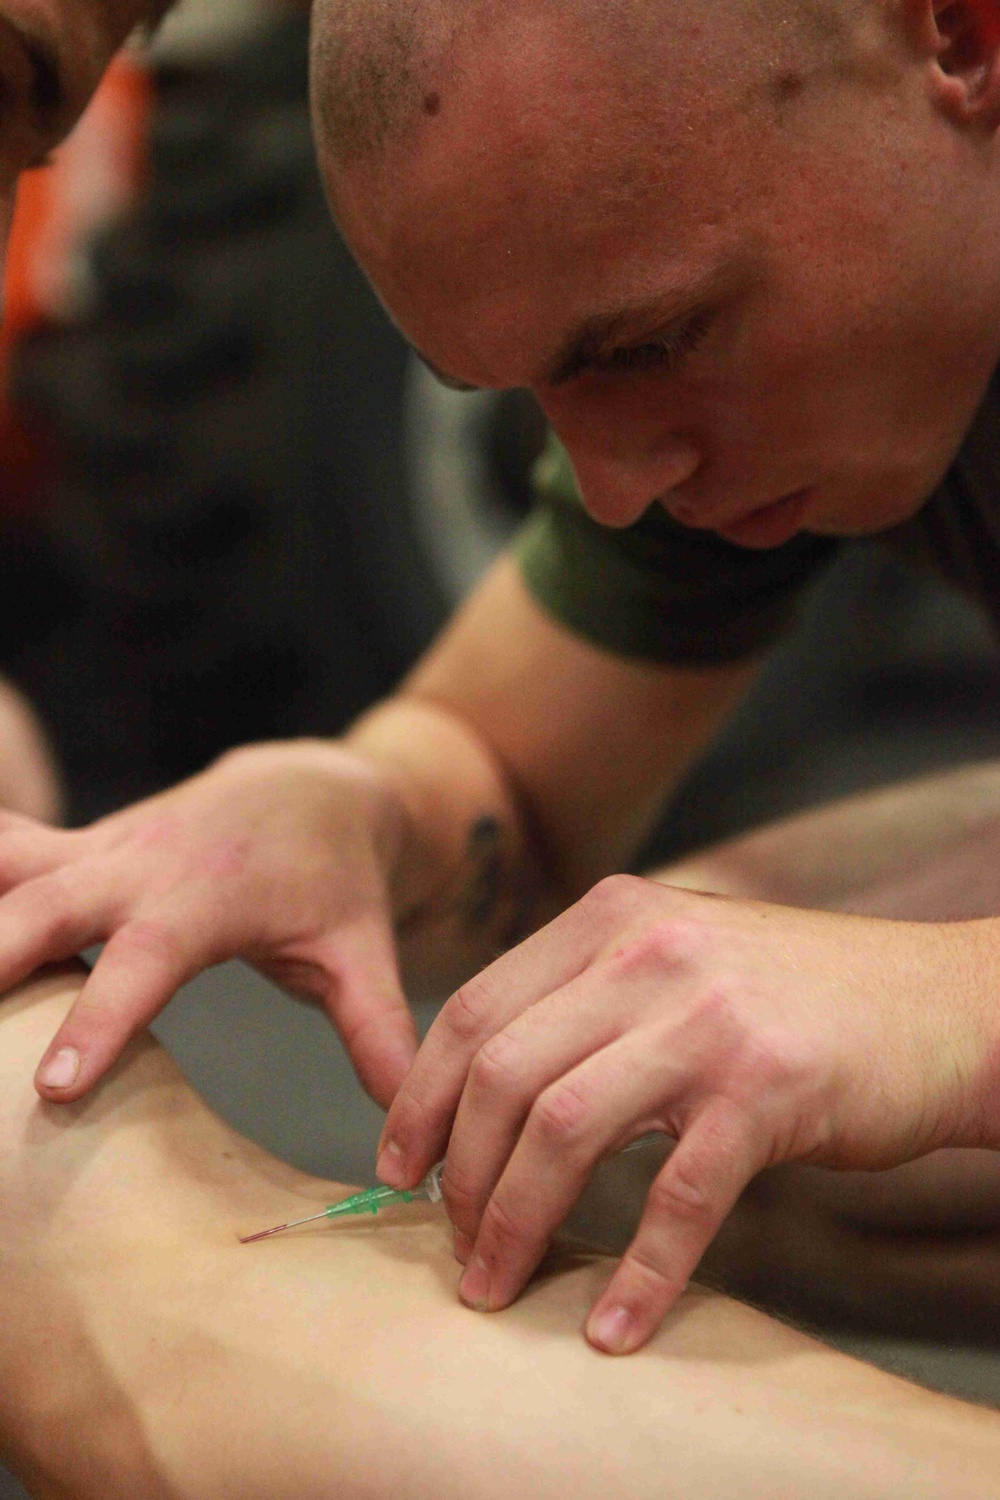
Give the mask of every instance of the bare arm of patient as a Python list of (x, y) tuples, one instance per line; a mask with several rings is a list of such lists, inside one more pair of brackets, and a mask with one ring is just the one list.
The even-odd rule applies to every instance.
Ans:
[(143, 1037), (88, 1100), (59, 1110), (38, 1100), (31, 1081), (35, 1057), (81, 986), (73, 967), (40, 976), (0, 1004), (0, 1443), (6, 1460), (41, 1500), (332, 1499), (509, 1500), (509, 1496), (705, 1500), (765, 1494), (776, 1498), (1000, 1496), (1000, 1416), (916, 1389), (847, 1358), (724, 1297), (692, 1289), (647, 1350), (622, 1362), (597, 1355), (578, 1334), (608, 1261), (562, 1251), (514, 1309), (488, 1318), (465, 1310), (454, 1296), (459, 1273), (439, 1211), (418, 1205), (377, 1220), (325, 1225), (242, 1248), (235, 1235), (324, 1205), (342, 1188), (303, 1176), (246, 1142), (209, 1112), (156, 1043)]
[(918, 920), (947, 920), (993, 915), (1000, 911), (1000, 880), (996, 855), (1000, 845), (1000, 762), (993, 760), (858, 794), (787, 817), (690, 855), (654, 876), (666, 883), (781, 904)]

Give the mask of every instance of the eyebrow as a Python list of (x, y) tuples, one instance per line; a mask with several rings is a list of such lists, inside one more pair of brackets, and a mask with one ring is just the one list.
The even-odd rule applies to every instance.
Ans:
[[(715, 285), (714, 281), (695, 288), (690, 287), (673, 297), (661, 296), (621, 307), (610, 312), (591, 315), (572, 330), (538, 384), (556, 387), (566, 384), (592, 365), (613, 340), (631, 326), (655, 318), (657, 330), (664, 332), (682, 327), (704, 306)], [(420, 362), (447, 388), (462, 392), (474, 392), (485, 388), (461, 380), (441, 370), (419, 351), (415, 351)]]

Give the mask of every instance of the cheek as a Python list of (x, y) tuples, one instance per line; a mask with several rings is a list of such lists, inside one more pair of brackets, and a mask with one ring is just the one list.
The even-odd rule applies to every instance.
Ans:
[(857, 427), (860, 413), (871, 407), (872, 392), (865, 393), (864, 363), (849, 352), (838, 324), (810, 323), (804, 313), (795, 318), (788, 318), (750, 340), (734, 362), (733, 376), (704, 382), (693, 393), (710, 429), (727, 448), (755, 449), (771, 454), (772, 460), (780, 453), (788, 457), (826, 447), (832, 433)]
[(689, 405), (708, 446), (730, 450), (750, 450), (770, 441), (780, 422), (782, 403), (776, 399), (777, 392), (765, 379), (752, 383), (715, 381), (693, 388)]
[(583, 379), (564, 391), (539, 393), (540, 405), (565, 445), (575, 453), (598, 454), (604, 459), (637, 468), (683, 446), (699, 452), (702, 467), (732, 475), (750, 470), (759, 471), (776, 444), (787, 445), (783, 404), (772, 399), (766, 386), (719, 380), (695, 382), (635, 378), (631, 380)]

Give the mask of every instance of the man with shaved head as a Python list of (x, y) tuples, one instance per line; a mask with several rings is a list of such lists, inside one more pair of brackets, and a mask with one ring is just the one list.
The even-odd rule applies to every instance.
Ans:
[[(1000, 396), (991, 381), (1000, 360), (1000, 45), (991, 7), (974, 0), (732, 0), (707, 8), (688, 0), (317, 0), (313, 92), (320, 162), (339, 224), (395, 321), (431, 369), (458, 387), (531, 387), (554, 428), (537, 515), (401, 689), (337, 742), (243, 748), (183, 787), (72, 834), (10, 818), (0, 828), (0, 984), (103, 938), (105, 952), (42, 1059), (36, 1086), (48, 1101), (80, 1100), (179, 984), (206, 964), (237, 953), (329, 1009), (369, 1090), (390, 1109), (378, 1167), (385, 1182), (413, 1186), (439, 1158), (467, 1304), (494, 1311), (514, 1301), (600, 1158), (651, 1130), (678, 1142), (652, 1187), (638, 1234), (586, 1323), (595, 1348), (628, 1354), (649, 1340), (750, 1179), (782, 1161), (869, 1172), (936, 1156), (932, 1171), (970, 1175), (1000, 1144), (999, 767), (985, 766), (844, 804), (753, 835), (649, 880), (622, 875), (660, 805), (739, 700), (804, 587), (844, 538), (877, 533), (936, 564), (1000, 620)], [(456, 989), (418, 1055), (398, 964), (414, 986)], [(844, 1178), (860, 1201), (869, 1178)]]

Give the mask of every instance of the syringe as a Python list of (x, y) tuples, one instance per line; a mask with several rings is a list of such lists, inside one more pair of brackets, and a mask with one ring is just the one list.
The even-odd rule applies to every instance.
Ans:
[(336, 1204), (331, 1205), (321, 1212), (296, 1221), (291, 1221), (240, 1239), (240, 1243), (251, 1243), (301, 1225), (326, 1218), (330, 1219), (353, 1214), (378, 1213), (381, 1209), (397, 1203), (410, 1203), (417, 1199), (426, 1199), (433, 1203), (439, 1202), (442, 1197), (440, 1181), (445, 1162), (440, 1162), (432, 1168), (423, 1181), (412, 1190), (395, 1190), (385, 1186), (377, 1186), (354, 1194)]
[[(369, 1213), (376, 1215), (382, 1208), (401, 1203), (410, 1203), (417, 1199), (425, 1199), (435, 1204), (442, 1199), (441, 1178), (444, 1167), (443, 1161), (435, 1165), (419, 1185), (411, 1190), (396, 1190), (381, 1185), (356, 1193), (318, 1213), (296, 1221), (291, 1221), (245, 1237), (240, 1237), (240, 1243), (248, 1244), (321, 1219), (333, 1219), (343, 1216)], [(647, 1145), (659, 1137), (655, 1134), (645, 1134), (614, 1155), (623, 1155)]]

